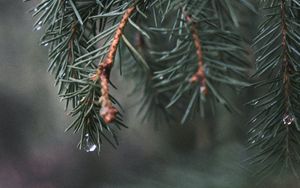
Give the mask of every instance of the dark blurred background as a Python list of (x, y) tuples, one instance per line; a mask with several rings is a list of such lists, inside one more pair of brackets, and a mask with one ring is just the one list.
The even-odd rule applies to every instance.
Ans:
[[(33, 19), (28, 12), (34, 3), (24, 3), (20, 0), (0, 0), (0, 188), (81, 188), (140, 187), (145, 188), (156, 187), (160, 188), (177, 187), (217, 188), (288, 187), (298, 187), (286, 178), (266, 178), (253, 176), (255, 170), (243, 162), (249, 155), (246, 149), (248, 111), (243, 104), (252, 97), (253, 91), (249, 90), (242, 92), (240, 96), (235, 98), (238, 106), (242, 109), (243, 114), (230, 114), (221, 107), (215, 116), (209, 116), (204, 119), (196, 119), (183, 126), (176, 125), (170, 126), (158, 125), (159, 129), (155, 130), (151, 123), (141, 123), (135, 115), (135, 109), (127, 107), (132, 105), (132, 101), (126, 98), (122, 89), (125, 81), (120, 78), (115, 79), (121, 90), (115, 92), (126, 110), (126, 123), (130, 128), (120, 132), (120, 145), (117, 150), (105, 144), (100, 155), (96, 153), (87, 153), (76, 148), (79, 136), (63, 132), (71, 120), (64, 111), (64, 104), (60, 102), (53, 84), (53, 79), (47, 72), (47, 48), (39, 46), (40, 33), (32, 32)], [(255, 31), (255, 15), (249, 11), (240, 9), (243, 18), (241, 33), (250, 41)]]

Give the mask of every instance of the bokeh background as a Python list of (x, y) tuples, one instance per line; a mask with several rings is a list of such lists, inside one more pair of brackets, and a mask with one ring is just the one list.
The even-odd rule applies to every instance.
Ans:
[[(249, 109), (243, 104), (253, 96), (254, 91), (246, 90), (235, 98), (237, 105), (242, 109), (243, 114), (230, 114), (221, 107), (218, 111), (216, 116), (209, 115), (204, 119), (197, 118), (184, 126), (177, 125), (171, 126), (157, 125), (158, 129), (151, 123), (142, 123), (136, 115), (132, 99), (125, 96), (127, 84), (121, 77), (116, 77), (115, 82), (121, 88), (115, 93), (126, 110), (125, 119), (126, 123), (130, 128), (120, 132), (120, 145), (116, 151), (106, 143), (99, 156), (95, 153), (87, 153), (76, 148), (79, 139), (78, 135), (74, 135), (70, 132), (63, 132), (71, 120), (64, 111), (64, 104), (60, 102), (53, 84), (53, 77), (47, 73), (47, 49), (39, 45), (40, 33), (32, 32), (33, 19), (27, 11), (33, 6), (34, 2), (24, 3), (20, 0), (0, 0), (0, 188), (109, 188), (113, 187), (136, 188), (166, 188), (170, 187), (175, 188), (238, 188), (267, 187), (278, 188), (285, 187), (296, 188), (298, 184), (282, 173), (279, 177), (266, 178), (254, 176), (256, 170), (249, 166), (244, 161), (250, 155), (246, 149), (247, 143), (247, 120), (249, 116)], [(241, 9), (242, 23), (241, 32), (249, 42), (254, 35), (258, 16), (247, 10)]]

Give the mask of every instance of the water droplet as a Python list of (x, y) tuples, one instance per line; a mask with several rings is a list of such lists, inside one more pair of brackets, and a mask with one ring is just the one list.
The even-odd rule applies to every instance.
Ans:
[(254, 140), (250, 143), (254, 144), (256, 141)]
[(251, 123), (253, 123), (257, 121), (257, 118), (256, 118), (252, 120), (251, 119)]
[(284, 125), (291, 125), (294, 121), (295, 119), (293, 115), (289, 114), (285, 114), (283, 118), (283, 121)]
[(89, 133), (88, 135), (87, 133), (84, 137), (82, 145), (82, 149), (83, 149), (87, 152), (91, 152), (95, 151), (97, 147), (90, 139)]
[(259, 102), (260, 101), (255, 101), (254, 105), (257, 105)]
[(265, 136), (264, 133), (261, 137), (262, 138), (266, 137)]
[(47, 47), (49, 44), (50, 43), (47, 43), (43, 44), (43, 46)]
[(39, 10), (36, 8), (35, 7), (34, 12), (37, 12)]
[(43, 27), (39, 26), (38, 26), (33, 30), (38, 31)]
[(200, 88), (200, 92), (203, 93), (206, 91), (206, 87), (205, 86), (201, 86)]
[(159, 79), (162, 80), (165, 78), (162, 76), (160, 76)]
[(256, 129), (254, 129), (250, 132), (255, 133), (256, 131)]

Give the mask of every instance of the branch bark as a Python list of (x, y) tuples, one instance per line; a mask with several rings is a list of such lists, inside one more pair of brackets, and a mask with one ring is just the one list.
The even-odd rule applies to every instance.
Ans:
[(132, 6), (127, 9), (122, 18), (116, 31), (112, 42), (109, 48), (108, 54), (107, 55), (105, 59), (99, 63), (96, 73), (90, 78), (94, 81), (99, 81), (101, 88), (101, 96), (99, 99), (99, 101), (102, 107), (100, 111), (100, 115), (106, 123), (110, 123), (114, 121), (116, 117), (116, 115), (118, 111), (112, 104), (111, 100), (109, 98), (109, 81), (111, 69), (113, 65), (118, 46), (123, 33), (123, 31), (128, 22), (129, 17), (135, 12), (135, 6)]

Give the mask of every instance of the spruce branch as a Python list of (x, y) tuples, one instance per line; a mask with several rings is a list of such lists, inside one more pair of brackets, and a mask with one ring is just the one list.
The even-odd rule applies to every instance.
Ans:
[[(163, 70), (156, 72), (155, 79), (164, 78), (157, 86), (161, 91), (173, 91), (174, 93), (167, 107), (174, 106), (181, 98), (187, 98), (188, 102), (181, 123), (185, 122), (190, 113), (200, 110), (203, 117), (205, 103), (214, 106), (214, 102), (219, 102), (231, 110), (237, 109), (230, 104), (224, 96), (216, 89), (221, 85), (227, 85), (236, 86), (237, 89), (242, 86), (247, 86), (247, 79), (245, 74), (247, 71), (246, 53), (241, 39), (234, 31), (235, 27), (228, 25), (221, 27), (224, 19), (217, 16), (225, 14), (215, 13), (223, 10), (226, 12), (232, 8), (220, 9), (215, 9), (215, 4), (219, 4), (219, 1), (197, 1), (180, 2), (180, 7), (175, 5), (176, 9), (174, 12), (178, 12), (177, 17), (174, 21), (171, 28), (163, 28), (160, 32), (167, 32), (172, 36), (168, 37), (176, 41), (172, 48), (162, 52), (153, 52), (159, 62), (169, 65)], [(228, 3), (222, 4), (222, 6), (227, 6), (232, 4)], [(195, 84), (194, 80), (201, 83)], [(233, 20), (229, 16), (227, 20)], [(196, 64), (191, 62), (198, 62)]]
[[(72, 103), (72, 108), (69, 114), (75, 119), (66, 130), (72, 129), (76, 132), (80, 132), (81, 136), (79, 148), (87, 151), (91, 151), (97, 148), (99, 152), (104, 139), (114, 146), (119, 143), (116, 136), (116, 131), (122, 127), (126, 127), (122, 122), (122, 114), (118, 111), (113, 111), (114, 119), (112, 124), (108, 121), (99, 115), (103, 110), (102, 106), (109, 105), (121, 108), (117, 100), (108, 93), (100, 91), (108, 91), (109, 83), (109, 77), (103, 79), (103, 84), (99, 85), (89, 78), (94, 74), (98, 67), (94, 62), (98, 59), (104, 59), (110, 45), (111, 39), (117, 29), (116, 22), (120, 21), (119, 18), (124, 9), (132, 4), (125, 1), (98, 1), (86, 0), (68, 1), (70, 0), (59, 1), (46, 0), (39, 3), (33, 11), (33, 16), (38, 17), (34, 26), (35, 30), (40, 30), (43, 26), (45, 29), (41, 44), (49, 47), (49, 69), (55, 76), (56, 82), (59, 86), (59, 96), (66, 101), (66, 110)], [(102, 94), (109, 103), (100, 103), (99, 98)], [(98, 48), (98, 42), (104, 45)]]
[[(299, 82), (299, 64), (300, 54), (298, 50), (299, 46), (299, 18), (294, 14), (299, 8), (299, 1), (290, 0), (279, 0), (271, 2), (262, 1), (261, 3), (265, 6), (265, 20), (261, 25), (255, 41), (257, 48), (256, 52), (257, 56), (257, 70), (254, 77), (264, 80), (254, 84), (258, 88), (263, 88), (264, 94), (260, 97), (249, 102), (257, 111), (250, 121), (252, 127), (250, 131), (251, 135), (250, 142), (255, 154), (250, 160), (255, 164), (259, 164), (263, 166), (262, 173), (278, 167), (291, 169), (297, 177), (296, 167), (300, 160), (299, 149), (300, 140), (299, 139), (299, 126), (298, 122), (299, 116), (299, 101), (300, 91), (298, 86)], [(272, 14), (267, 13), (272, 10)]]
[[(141, 107), (140, 113), (153, 114), (147, 111), (164, 112), (170, 117), (170, 110), (163, 107), (175, 106), (178, 113), (183, 114), (182, 123), (186, 121), (189, 115), (201, 110), (201, 114), (204, 115), (204, 108), (217, 102), (224, 104), (228, 109), (235, 109), (222, 94), (219, 87), (232, 86), (237, 90), (247, 85), (247, 54), (242, 40), (235, 31), (239, 23), (233, 7), (240, 1), (198, 0), (158, 0), (151, 1), (139, 0), (113, 0), (109, 1), (81, 0), (44, 0), (37, 5), (33, 13), (37, 20), (34, 26), (35, 30), (45, 29), (42, 39), (42, 45), (49, 45), (49, 69), (54, 75), (61, 99), (66, 101), (66, 106), (74, 120), (68, 128), (81, 133), (79, 148), (91, 151), (101, 147), (103, 140), (106, 140), (114, 146), (118, 144), (117, 131), (125, 126), (122, 122), (121, 106), (115, 98), (110, 94), (111, 78), (111, 73), (117, 53), (119, 51), (121, 65), (130, 69), (132, 78), (142, 85), (142, 89), (145, 94), (140, 101)], [(150, 43), (151, 47), (139, 46), (131, 36), (132, 32), (127, 32), (125, 28), (132, 29)], [(167, 40), (167, 48), (158, 48), (152, 46), (157, 43), (158, 36)], [(121, 55), (124, 51), (129, 52), (136, 63), (125, 62)], [(152, 24), (148, 26), (143, 23), (150, 18)], [(183, 103), (178, 105), (178, 100), (183, 100)], [(127, 46), (126, 50), (122, 49), (122, 45)], [(155, 111), (158, 107), (162, 111)]]

